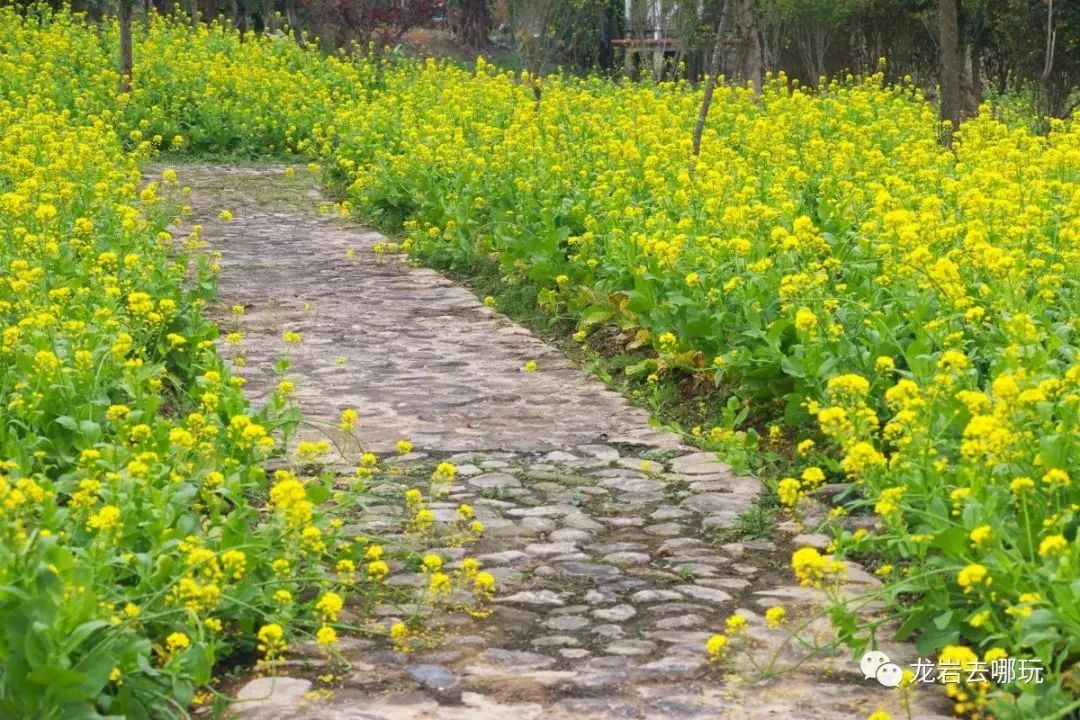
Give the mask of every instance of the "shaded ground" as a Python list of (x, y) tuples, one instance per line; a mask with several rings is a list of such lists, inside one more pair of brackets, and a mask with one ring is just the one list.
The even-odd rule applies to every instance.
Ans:
[[(460, 471), (447, 499), (430, 505), (439, 519), (451, 519), (459, 503), (470, 503), (488, 530), (470, 551), (499, 581), (494, 613), (485, 619), (453, 614), (438, 619), (446, 635), (439, 647), (404, 655), (368, 638), (346, 640), (342, 649), (352, 668), (329, 683), (330, 696), (308, 695), (322, 671), (318, 654), (298, 648), (289, 678), (259, 679), (241, 690), (241, 697), (260, 699), (236, 706), (237, 714), (262, 720), (418, 718), (863, 718), (880, 707), (903, 719), (897, 692), (864, 680), (845, 650), (833, 658), (816, 659), (770, 683), (759, 684), (738, 652), (722, 666), (732, 677), (705, 661), (704, 642), (736, 610), (750, 621), (744, 642), (760, 661), (778, 648), (782, 666), (802, 659), (792, 648), (783, 649), (786, 631), (766, 629), (762, 614), (770, 606), (783, 603), (794, 621), (818, 611), (814, 592), (793, 585), (785, 562), (791, 550), (768, 541), (720, 542), (713, 539), (753, 503), (761, 484), (648, 424), (648, 416), (567, 362), (561, 355), (442, 276), (373, 250), (385, 238), (316, 213), (318, 194), (302, 170), (287, 180), (281, 167), (248, 168), (192, 166), (179, 169), (205, 236), (222, 254), (221, 305), (245, 304), (243, 350), (252, 401), (258, 404), (277, 380), (271, 366), (284, 353), (283, 332), (302, 333), (289, 373), (313, 439), (335, 424), (342, 408), (360, 412), (359, 434), (366, 448), (387, 454), (400, 437), (412, 440), (416, 448), (373, 488), (389, 505), (355, 530), (385, 535), (399, 532), (405, 515), (392, 503), (440, 460), (449, 459)], [(853, 565), (848, 578), (853, 588), (875, 588), (877, 580)], [(374, 615), (387, 626), (408, 609), (378, 606)], [(913, 648), (886, 648), (902, 665), (915, 661)], [(449, 546), (440, 552), (458, 562), (466, 550)], [(230, 225), (215, 220), (220, 208), (236, 216)], [(390, 581), (408, 583), (413, 574), (401, 572)], [(538, 361), (537, 373), (522, 371), (528, 360)], [(806, 633), (826, 634), (824, 619)], [(813, 536), (795, 539), (800, 543), (823, 543)]]

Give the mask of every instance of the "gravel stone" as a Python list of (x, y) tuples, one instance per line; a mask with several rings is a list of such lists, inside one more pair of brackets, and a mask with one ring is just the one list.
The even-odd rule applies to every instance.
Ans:
[(657, 647), (656, 643), (645, 640), (624, 639), (612, 643), (605, 648), (605, 652), (615, 655), (639, 656), (651, 654)]
[(440, 664), (419, 664), (405, 667), (407, 673), (441, 704), (459, 704), (461, 700), (461, 689), (454, 674)]
[(694, 599), (714, 603), (723, 603), (731, 600), (732, 596), (723, 590), (697, 585), (680, 585), (675, 588), (685, 596)]
[(563, 596), (551, 590), (540, 590), (536, 591), (522, 591), (506, 596), (496, 596), (495, 601), (500, 603), (511, 604), (546, 606), (560, 606), (566, 604)]
[(305, 695), (313, 687), (310, 680), (279, 676), (275, 677), (258, 678), (247, 683), (238, 691), (236, 697), (239, 702), (235, 706), (234, 712), (239, 716), (255, 718), (266, 712), (279, 708), (294, 706), (303, 702)]
[(590, 624), (589, 620), (583, 617), (574, 615), (563, 615), (544, 621), (543, 625), (548, 629), (562, 631), (570, 631), (579, 630), (586, 627)]
[(468, 483), (474, 487), (486, 489), (501, 488), (517, 488), (521, 487), (521, 481), (512, 475), (497, 473), (485, 473), (468, 478)]
[(609, 553), (602, 558), (605, 563), (621, 565), (633, 565), (648, 564), (651, 560), (650, 556), (646, 553), (627, 551)]
[(611, 622), (620, 622), (628, 620), (636, 615), (637, 611), (633, 606), (625, 604), (621, 604), (610, 608), (604, 608), (593, 610), (592, 615), (599, 619)]
[(611, 565), (583, 562), (564, 562), (558, 566), (564, 573), (572, 576), (595, 577), (601, 577), (621, 574), (619, 570)]

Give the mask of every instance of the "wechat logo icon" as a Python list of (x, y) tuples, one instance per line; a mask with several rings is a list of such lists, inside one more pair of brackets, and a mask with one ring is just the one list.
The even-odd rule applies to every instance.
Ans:
[(875, 679), (885, 687), (894, 688), (900, 685), (902, 678), (902, 669), (896, 664), (892, 663), (887, 655), (879, 651), (874, 650), (866, 652), (862, 657), (859, 664), (865, 679)]

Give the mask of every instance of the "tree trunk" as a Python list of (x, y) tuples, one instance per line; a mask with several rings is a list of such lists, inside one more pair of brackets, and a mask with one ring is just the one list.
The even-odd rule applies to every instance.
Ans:
[[(958, 12), (957, 0), (939, 0), (938, 25), (940, 50), (941, 82), (940, 113), (941, 119), (950, 123), (952, 131), (959, 126), (961, 108), (961, 73), (959, 53)], [(951, 144), (952, 132), (948, 131), (944, 139), (946, 145)]]
[(718, 72), (723, 55), (728, 7), (730, 0), (726, 0), (718, 24), (702, 101), (693, 136), (693, 146), (692, 153), (695, 158), (699, 156), (702, 137), (716, 83)]
[(119, 93), (129, 93), (131, 89), (131, 81), (133, 65), (132, 27), (132, 4), (134, 0), (120, 0), (119, 7), (120, 52), (119, 63), (120, 78)]
[(1054, 62), (1054, 57), (1056, 45), (1056, 33), (1053, 22), (1054, 6), (1053, 0), (1048, 0), (1047, 7), (1046, 46), (1045, 53), (1044, 68), (1039, 78), (1039, 92), (1041, 109), (1044, 115), (1054, 116), (1052, 94), (1050, 84)]
[(200, 15), (199, 0), (189, 0), (190, 4), (189, 10), (192, 27), (197, 27), (200, 22)]
[(812, 36), (815, 73), (815, 83), (822, 78), (827, 78), (826, 53), (829, 43), (829, 28), (821, 26), (814, 31)]
[(460, 41), (473, 48), (482, 49), (487, 47), (489, 43), (488, 36), (490, 25), (490, 15), (486, 0), (460, 0), (456, 14), (457, 20), (454, 24), (454, 31)]
[(983, 66), (982, 43), (976, 38), (971, 47), (970, 62), (971, 90), (976, 114), (982, 101), (984, 93), (984, 87), (982, 79)]
[(509, 42), (511, 55), (513, 59), (515, 74), (519, 73), (523, 66), (523, 57), (520, 51), (520, 46), (518, 32), (517, 16), (515, 10), (517, 4), (512, 0), (507, 0), (506, 4), (507, 20), (509, 35)]
[(760, 94), (762, 82), (762, 51), (755, 13), (755, 0), (738, 0), (739, 50), (739, 61), (737, 66), (740, 77), (744, 80), (752, 82), (755, 89), (755, 94)]
[(601, 20), (599, 43), (597, 54), (598, 64), (602, 69), (610, 71), (613, 65), (613, 56), (611, 40), (613, 39), (615, 31), (615, 7), (613, 3), (608, 3), (604, 10)]
[(276, 31), (275, 12), (274, 4), (273, 0), (262, 0), (260, 10), (260, 14), (262, 25), (262, 33), (270, 33)]
[(295, 0), (285, 0), (285, 9), (286, 21), (293, 34), (296, 41), (302, 48), (305, 45), (303, 33), (299, 25), (299, 18), (296, 11), (295, 4)]
[(971, 54), (972, 48), (970, 43), (965, 42), (961, 42), (959, 49), (960, 75), (961, 91), (961, 117), (968, 117), (973, 116), (975, 106), (973, 100), (973, 81), (971, 75)]
[(249, 25), (249, 12), (246, 4), (246, 0), (233, 0), (234, 19), (234, 23), (239, 35), (241, 43), (243, 42)]
[(779, 53), (778, 48), (779, 41), (778, 37), (779, 33), (775, 27), (775, 23), (766, 22), (761, 25), (760, 37), (762, 45), (762, 51), (763, 69), (767, 69), (772, 70), (776, 68)]
[(548, 31), (551, 7), (549, 5), (539, 25), (540, 33), (535, 45), (530, 48), (530, 60), (528, 64), (530, 72), (530, 76), (535, 105), (538, 107), (542, 99), (541, 76), (547, 61), (547, 53), (549, 52)]
[(231, 0), (231, 4), (232, 20), (234, 28), (241, 31), (241, 42), (242, 40), (242, 25), (243, 19), (242, 0)]

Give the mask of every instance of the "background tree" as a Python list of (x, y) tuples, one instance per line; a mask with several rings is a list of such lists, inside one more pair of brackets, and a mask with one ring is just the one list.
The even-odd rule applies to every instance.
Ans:
[[(625, 75), (636, 78), (646, 75), (657, 81), (681, 77), (695, 81), (707, 74), (721, 12), (728, 7), (719, 65), (708, 73), (759, 86), (765, 71), (781, 71), (805, 84), (815, 84), (820, 76), (883, 69), (889, 82), (908, 77), (941, 104), (942, 117), (954, 123), (960, 116), (974, 114), (983, 98), (1004, 98), (1007, 105), (1017, 110), (1027, 102), (1033, 117), (1069, 117), (1080, 103), (1080, 0), (729, 0), (520, 0), (200, 0), (149, 0), (70, 0), (74, 9), (94, 18), (113, 11), (120, 19), (122, 89), (130, 87), (130, 28), (133, 18), (148, 21), (150, 12), (175, 12), (178, 1), (194, 23), (215, 21), (222, 9), (238, 30), (277, 32), (279, 12), (300, 43), (308, 34), (321, 36), (327, 50), (372, 42), (381, 47), (399, 42), (415, 26), (448, 29), (464, 55), (479, 50), (538, 76), (557, 68), (584, 71), (621, 67)], [(16, 6), (29, 8), (42, 0), (15, 0)], [(45, 0), (51, 7), (60, 8), (66, 0)]]
[(734, 42), (734, 74), (741, 80), (751, 82), (754, 86), (756, 91), (760, 92), (762, 81), (762, 48), (755, 0), (734, 0), (735, 35)]
[(1080, 83), (1080, 3), (1060, 0), (1047, 0), (1028, 12), (1043, 30), (1043, 51), (1034, 55), (1043, 61), (1036, 85), (1038, 108), (1042, 114), (1051, 117), (1068, 117), (1075, 111), (1080, 101), (1078, 90)]
[(566, 4), (555, 0), (507, 0), (511, 47), (515, 57), (516, 66), (529, 72), (534, 97), (538, 102), (541, 98), (541, 89), (537, 80), (554, 58), (558, 50), (557, 33), (555, 29), (559, 12), (566, 10)]
[(622, 4), (621, 0), (505, 0), (505, 32), (507, 44), (517, 68), (527, 70), (535, 76), (543, 75), (557, 65), (587, 69), (611, 65), (610, 48), (611, 33), (618, 24), (616, 9), (621, 12)]
[[(949, 122), (954, 130), (959, 124), (961, 113), (961, 99), (958, 13), (957, 0), (939, 0), (938, 13), (938, 31), (941, 62), (940, 99), (940, 115), (942, 119)], [(946, 143), (951, 139), (951, 133), (946, 133)]]
[(303, 0), (304, 7), (311, 16), (313, 27), (329, 48), (346, 47), (354, 43), (365, 49), (373, 42), (377, 50), (398, 43), (407, 31), (419, 25), (430, 23), (435, 15), (444, 12), (446, 7), (442, 0)]
[(990, 37), (990, 28), (993, 16), (1003, 4), (994, 0), (964, 0), (959, 7), (959, 28), (961, 35), (961, 59), (963, 94), (963, 110), (965, 115), (974, 115), (985, 94), (984, 81), (985, 67), (984, 52)]
[(131, 91), (133, 67), (132, 19), (134, 0), (118, 0), (119, 4), (118, 10), (119, 30), (119, 71), (120, 75), (119, 88), (120, 93), (127, 93)]
[(696, 158), (699, 154), (702, 138), (723, 57), (727, 33), (726, 25), (728, 20), (731, 0), (725, 0), (722, 7), (714, 38), (702, 100), (692, 139), (692, 153)]
[(816, 82), (818, 78), (828, 74), (827, 58), (830, 46), (855, 7), (854, 0), (762, 0), (761, 11), (773, 35), (774, 48), (795, 48), (810, 81)]
[(470, 47), (480, 49), (486, 48), (489, 44), (489, 35), (491, 20), (487, 0), (451, 0), (448, 6), (448, 19), (451, 30), (460, 41)]

